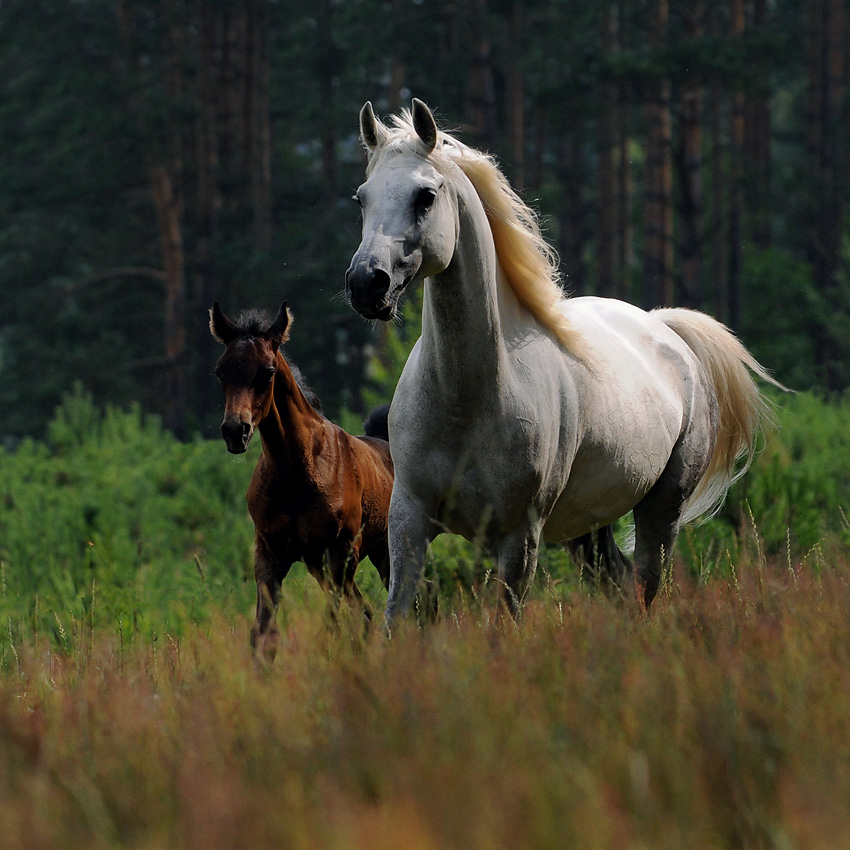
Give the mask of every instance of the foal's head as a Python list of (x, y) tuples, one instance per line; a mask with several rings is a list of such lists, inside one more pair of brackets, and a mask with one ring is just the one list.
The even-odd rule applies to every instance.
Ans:
[(229, 453), (240, 454), (246, 450), (255, 429), (268, 413), (272, 405), (274, 378), (277, 368), (277, 350), (289, 337), (288, 332), (292, 318), (285, 301), (274, 320), (270, 321), (264, 314), (254, 311), (243, 313), (237, 321), (230, 320), (215, 302), (210, 312), (210, 329), (213, 336), (227, 347), (216, 365), (215, 373), (221, 384), (225, 399), (225, 413), (221, 431)]

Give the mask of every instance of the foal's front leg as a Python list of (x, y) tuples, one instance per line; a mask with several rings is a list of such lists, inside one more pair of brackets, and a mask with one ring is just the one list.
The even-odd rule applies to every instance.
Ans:
[(250, 633), (251, 644), (257, 656), (269, 663), (273, 662), (276, 654), (279, 635), (279, 631), (276, 621), (276, 611), (280, 596), (281, 583), (292, 566), (291, 560), (284, 561), (276, 558), (265, 541), (258, 537), (255, 546), (255, 575), (257, 591), (256, 617)]
[(360, 559), (359, 548), (355, 545), (350, 545), (343, 539), (337, 540), (333, 548), (328, 550), (320, 564), (306, 563), (308, 570), (328, 597), (334, 610), (341, 598), (354, 601), (363, 611), (367, 620), (371, 620), (372, 610), (357, 584), (355, 578)]

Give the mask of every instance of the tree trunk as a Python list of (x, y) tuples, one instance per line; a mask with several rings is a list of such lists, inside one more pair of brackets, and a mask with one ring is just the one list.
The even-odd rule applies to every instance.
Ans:
[(470, 28), (473, 40), (473, 50), (469, 86), (469, 121), (475, 135), (475, 144), (482, 150), (495, 150), (497, 135), (495, 113), (495, 89), (493, 77), (493, 63), (490, 33), (490, 26), (487, 0), (470, 0), (469, 9)]
[(533, 130), (529, 144), (529, 150), (530, 156), (527, 160), (528, 166), (527, 171), (528, 175), (527, 188), (534, 192), (538, 192), (542, 183), (544, 171), (544, 157), (547, 149), (546, 144), (547, 139), (546, 130), (546, 119), (545, 108), (531, 108), (528, 112), (528, 118), (527, 122)]
[[(734, 91), (731, 96), (731, 106), (729, 140), (729, 196), (727, 257), (728, 263), (728, 317), (730, 325), (734, 328), (740, 327), (741, 318), (741, 275), (743, 251), (743, 173), (744, 117), (745, 98), (743, 91)], [(731, 0), (730, 9), (730, 34), (734, 42), (740, 40), (743, 35), (745, 26), (744, 5), (743, 0)]]
[(619, 158), (617, 170), (618, 191), (617, 204), (617, 282), (615, 290), (619, 298), (632, 299), (632, 290), (631, 274), (633, 258), (632, 193), (632, 175), (629, 128), (625, 102), (621, 102), (618, 109), (618, 144)]
[[(683, 302), (687, 307), (702, 308), (704, 298), (702, 277), (703, 213), (702, 180), (702, 118), (703, 92), (701, 82), (692, 76), (683, 86), (681, 98), (681, 122), (679, 156), (681, 203), (681, 234), (679, 248)], [(686, 38), (694, 43), (703, 36), (704, 7), (702, 3), (693, 3), (683, 14)]]
[[(646, 110), (648, 127), (644, 216), (645, 220), (645, 279), (644, 306), (649, 307), (673, 304), (672, 174), (670, 98), (670, 79), (664, 74), (654, 84)], [(654, 0), (651, 39), (653, 48), (660, 49), (665, 42), (668, 17), (668, 0)]]
[[(402, 51), (402, 42), (398, 39), (392, 39), (390, 48), (391, 52), (391, 64), (388, 103), (391, 112), (396, 112), (402, 105), (401, 91), (404, 86), (405, 75), (406, 71)], [(391, 7), (392, 21), (402, 22), (404, 11), (402, 7), (402, 0), (392, 0)]]
[(183, 235), (183, 146), (182, 125), (177, 107), (184, 95), (185, 32), (173, 7), (165, 12), (168, 28), (162, 50), (165, 78), (162, 82), (165, 98), (163, 132), (155, 133), (146, 119), (149, 106), (142, 102), (149, 82), (145, 77), (135, 46), (135, 24), (133, 6), (127, 2), (120, 2), (117, 7), (119, 30), (129, 71), (132, 75), (130, 112), (138, 119), (140, 136), (146, 140), (147, 172), (158, 226), (160, 249), (163, 260), (165, 293), (163, 337), (166, 361), (165, 424), (180, 438), (186, 438), (187, 397), (186, 392), (186, 307), (185, 262)]
[(252, 128), (252, 141), (249, 170), (251, 190), (251, 204), (253, 215), (253, 239), (256, 250), (269, 251), (272, 235), (271, 146), (271, 127), (269, 93), (269, 78), (270, 74), (268, 41), (269, 37), (269, 13), (268, 0), (254, 0), (249, 7), (250, 21), (249, 60), (251, 87), (251, 109), (247, 118)]
[(218, 69), (217, 93), (216, 100), (218, 107), (220, 177), (223, 184), (223, 202), (230, 210), (237, 210), (245, 204), (247, 193), (243, 177), (245, 160), (245, 137), (243, 132), (245, 108), (244, 75), (244, 35), (245, 23), (243, 10), (234, 6), (227, 8), (220, 13), (220, 44), (221, 58)]
[(159, 163), (150, 167), (150, 178), (162, 249), (165, 275), (165, 302), (164, 335), (166, 362), (166, 424), (179, 438), (186, 438), (186, 385), (185, 374), (186, 332), (185, 264), (181, 222), (182, 214), (182, 201), (179, 190), (167, 168)]
[[(616, 88), (614, 82), (604, 82), (602, 88), (602, 93), (598, 126), (599, 150), (598, 181), (598, 219), (596, 253), (597, 276), (596, 293), (607, 298), (616, 295), (614, 274), (615, 244), (615, 225), (617, 220), (614, 163), (614, 153), (616, 129)], [(608, 3), (605, 10), (603, 25), (603, 54), (607, 56), (613, 55), (616, 36), (616, 3)]]
[(846, 376), (847, 343), (840, 331), (833, 330), (832, 313), (846, 310), (837, 280), (840, 258), (841, 226), (846, 213), (850, 184), (845, 154), (849, 143), (845, 99), (848, 70), (848, 28), (847, 13), (843, 0), (811, 0), (810, 11), (808, 154), (811, 164), (814, 205), (807, 237), (809, 258), (812, 265), (815, 285), (825, 308), (817, 333), (816, 349), (825, 385), (831, 389), (840, 389)]
[(513, 0), (510, 11), (511, 37), (508, 42), (507, 59), (507, 110), (510, 139), (510, 148), (512, 160), (512, 183), (519, 191), (526, 186), (525, 160), (525, 118), (524, 99), (525, 95), (523, 76), (519, 58), (523, 29), (522, 0)]
[(727, 276), (728, 267), (726, 262), (725, 211), (725, 186), (723, 162), (722, 101), (719, 82), (713, 81), (709, 91), (710, 104), (711, 198), (711, 266), (713, 289), (714, 314), (720, 321), (729, 322), (728, 313), (729, 300)]
[[(755, 92), (748, 97), (745, 120), (745, 143), (748, 164), (753, 174), (752, 185), (748, 202), (753, 221), (753, 239), (756, 246), (763, 250), (771, 245), (771, 214), (769, 193), (770, 167), (770, 151), (769, 147), (770, 127), (769, 92), (766, 86), (758, 86)], [(766, 24), (767, 4), (766, 0), (753, 0), (753, 10), (752, 23), (755, 29), (763, 28)]]
[(194, 257), (195, 287), (192, 316), (196, 342), (196, 362), (200, 364), (200, 376), (196, 382), (196, 394), (200, 413), (205, 414), (214, 409), (219, 398), (218, 391), (208, 369), (204, 373), (204, 366), (214, 362), (217, 345), (208, 330), (206, 313), (215, 298), (223, 299), (227, 293), (217, 291), (217, 283), (214, 277), (214, 249), (221, 200), (218, 183), (218, 155), (216, 143), (216, 110), (213, 80), (216, 30), (214, 17), (208, 4), (202, 4), (199, 9), (197, 40), (198, 71), (196, 97), (195, 146), (197, 181), (197, 215)]
[(183, 148), (182, 127), (178, 107), (183, 98), (184, 32), (179, 23), (175, 22), (170, 26), (167, 81), (169, 104), (169, 135), (170, 141), (166, 164), (152, 164), (151, 169), (151, 184), (160, 232), (166, 281), (165, 328), (165, 351), (168, 364), (166, 423), (178, 437), (186, 439), (187, 396), (186, 391), (186, 307), (185, 262), (183, 236)]
[(335, 196), (337, 188), (336, 127), (333, 117), (334, 111), (333, 77), (336, 71), (335, 53), (332, 36), (333, 30), (332, 0), (320, 0), (317, 10), (318, 22), (319, 54), (318, 58), (319, 110), (322, 172), (326, 191), (329, 197)]
[(580, 295), (586, 291), (586, 274), (584, 258), (584, 225), (586, 217), (583, 201), (585, 170), (582, 154), (584, 145), (584, 127), (580, 121), (576, 121), (560, 139), (558, 160), (562, 190), (560, 194), (562, 206), (559, 211), (560, 229), (559, 249), (565, 274), (564, 286), (571, 294)]

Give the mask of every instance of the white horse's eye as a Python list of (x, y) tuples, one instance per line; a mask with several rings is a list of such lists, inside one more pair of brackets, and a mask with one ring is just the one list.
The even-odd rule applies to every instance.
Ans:
[(414, 205), (417, 219), (423, 217), (433, 205), (436, 199), (437, 195), (436, 191), (431, 188), (424, 188), (419, 191), (416, 197)]

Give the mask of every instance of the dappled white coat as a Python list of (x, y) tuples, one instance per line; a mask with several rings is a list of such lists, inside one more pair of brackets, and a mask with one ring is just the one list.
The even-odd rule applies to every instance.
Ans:
[(682, 310), (644, 311), (615, 299), (558, 297), (533, 315), (534, 302), (503, 272), (489, 219), (477, 189), (458, 163), (467, 149), (437, 131), (427, 107), (415, 100), (413, 115), (392, 131), (377, 122), (368, 105), (361, 114), (361, 133), (373, 156), (367, 180), (357, 193), (363, 209), (363, 239), (347, 275), (351, 303), (365, 315), (392, 319), (402, 290), (424, 279), (422, 333), (405, 366), (389, 412), (390, 441), (396, 476), (390, 511), (391, 580), (387, 612), (389, 620), (408, 609), (422, 576), (426, 548), (435, 535), (448, 530), (483, 544), (492, 554), (509, 592), (506, 602), (515, 611), (534, 573), (540, 540), (567, 541), (609, 524), (634, 508), (637, 578), (647, 605), (655, 594), (664, 558), (669, 556), (680, 522), (713, 507), (729, 485), (736, 456), (749, 451), (764, 404), (746, 367), (765, 373), (726, 328), (704, 314)]

